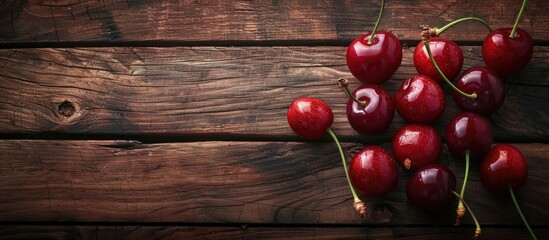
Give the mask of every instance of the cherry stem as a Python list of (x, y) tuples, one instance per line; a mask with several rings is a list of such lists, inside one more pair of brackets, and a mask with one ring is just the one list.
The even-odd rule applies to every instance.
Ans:
[(514, 204), (521, 218), (529, 232), (532, 237), (532, 239), (537, 240), (537, 238), (527, 221), (519, 206), (515, 196), (514, 191), (511, 185), (509, 185), (509, 192), (513, 201)]
[(366, 214), (365, 211), (365, 206), (364, 207), (364, 212), (360, 212), (358, 208), (356, 206), (357, 204), (363, 207), (364, 203), (360, 199), (356, 193), (352, 184), (350, 180), (349, 174), (346, 162), (346, 159), (343, 150), (337, 137), (333, 131), (332, 131), (329, 127), (327, 131), (332, 138), (336, 144), (339, 151), (346, 176), (347, 181), (353, 197), (355, 209), (358, 212), (363, 216), (367, 215)]
[(471, 20), (473, 21), (477, 21), (484, 25), (489, 31), (490, 33), (492, 30), (488, 23), (484, 20), (479, 18), (473, 17), (464, 17), (466, 18), (461, 18), (453, 21), (441, 28), (437, 28), (435, 32), (435, 36), (438, 36), (450, 28), (462, 22)]
[(381, 2), (381, 6), (379, 14), (375, 25), (368, 41), (368, 44), (372, 44), (374, 40), (375, 34), (381, 21), (383, 13), (385, 1), (383, 0)]
[[(467, 150), (465, 154), (465, 160), (466, 162), (464, 179), (460, 193), (460, 197), (463, 198), (464, 196), (468, 178), (470, 166), (470, 150)], [(457, 213), (456, 221), (456, 225), (459, 225), (460, 221), (464, 214), (464, 204), (461, 200), (458, 202), (458, 206), (456, 211)]]
[(522, 15), (526, 5), (527, 1), (528, 0), (523, 0), (523, 2), (518, 14), (515, 20), (515, 22), (512, 30), (509, 37), (512, 38), (514, 38), (516, 35), (516, 31)]
[(344, 78), (340, 78), (339, 80), (339, 84), (349, 97), (360, 106), (363, 107), (366, 105), (366, 102), (358, 99), (354, 96), (348, 87), (348, 80)]
[(473, 212), (469, 206), (465, 201), (462, 196), (460, 196), (457, 192), (453, 191), (451, 192), (461, 201), (459, 202), (463, 202), (464, 206), (466, 207), (475, 223), (476, 227), (475, 233), (473, 238), (476, 239), (480, 238), (481, 234), (481, 228), (479, 223), (476, 217)]
[(477, 97), (477, 93), (468, 94), (464, 92), (459, 89), (449, 80), (448, 79), (440, 69), (433, 56), (430, 47), (430, 35), (428, 26), (422, 26), (423, 31), (421, 37), (422, 35), (422, 40), (423, 42), (429, 57), (435, 68), (440, 75), (450, 87), (461, 95), (468, 98), (472, 98), (473, 99)]

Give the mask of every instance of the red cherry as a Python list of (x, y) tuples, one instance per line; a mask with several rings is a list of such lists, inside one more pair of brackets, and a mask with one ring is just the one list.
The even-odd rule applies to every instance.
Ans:
[(415, 123), (429, 123), (435, 120), (444, 112), (445, 106), (445, 95), (441, 87), (436, 82), (426, 75), (419, 74), (408, 79), (402, 83), (400, 87), (395, 94), (394, 98), (397, 112), (407, 121)]
[(472, 67), (465, 71), (458, 79), (455, 86), (464, 92), (469, 94), (476, 93), (478, 97), (472, 98), (465, 97), (457, 92), (453, 93), (454, 100), (460, 109), (464, 111), (472, 112), (486, 116), (496, 112), (503, 104), (505, 97), (502, 81), (501, 81), (496, 73), (484, 67), (475, 66), (477, 67)]
[(480, 165), (480, 180), (483, 185), (488, 191), (500, 194), (508, 193), (509, 189), (509, 184), (515, 190), (521, 187), (525, 184), (528, 174), (528, 170), (527, 163), (522, 153), (514, 146), (507, 144), (500, 144), (493, 146), (484, 158)]
[(392, 142), (392, 149), (396, 160), (407, 169), (411, 169), (414, 170), (426, 165), (436, 162), (442, 151), (442, 145), (441, 138), (437, 131), (432, 126), (421, 124), (408, 124), (397, 131), (393, 137)]
[(533, 43), (530, 35), (524, 29), (517, 28), (515, 37), (511, 38), (510, 35), (513, 28), (503, 28), (492, 31), (484, 40), (482, 48), (482, 55), (487, 67), (493, 70), (503, 77), (512, 75), (522, 70), (530, 61), (533, 53)]
[(463, 112), (451, 119), (447, 126), (445, 134), (447, 145), (451, 153), (460, 156), (465, 156), (466, 151), (470, 151), (471, 156), (478, 158), (483, 157), (486, 152), (490, 149), (493, 142), (493, 131), (489, 122), (483, 116), (473, 113), (467, 112)]
[(434, 163), (425, 166), (417, 170), (408, 180), (406, 187), (406, 193), (408, 201), (414, 205), (426, 211), (438, 211), (449, 205), (452, 201), (454, 196), (452, 192), (455, 188), (456, 184), (456, 179), (455, 175), (448, 167)]
[(302, 97), (294, 100), (288, 108), (287, 117), (288, 123), (293, 131), (299, 136), (308, 140), (314, 140), (322, 138), (333, 122), (333, 113), (330, 107), (323, 101), (317, 98), (307, 97)]
[[(461, 71), (463, 64), (463, 54), (461, 49), (455, 42), (439, 37), (432, 37), (430, 40), (429, 45), (434, 59), (441, 70), (447, 78), (451, 80), (457, 77)], [(423, 42), (420, 42), (414, 50), (413, 57), (414, 65), (418, 73), (426, 75), (438, 82), (443, 83), (443, 79), (435, 68), (429, 57), (427, 51)]]
[(398, 180), (397, 166), (390, 154), (382, 148), (377, 146), (368, 146), (355, 155), (351, 161), (349, 167), (349, 175), (353, 186), (359, 193), (366, 197), (381, 197), (386, 195), (396, 187)]
[(393, 119), (395, 109), (393, 101), (390, 95), (384, 90), (376, 85), (364, 84), (355, 90), (352, 95), (360, 101), (364, 103), (364, 105), (359, 104), (352, 99), (348, 100), (346, 111), (348, 120), (353, 129), (362, 134), (368, 135), (369, 134), (379, 134), (385, 131), (390, 125)]
[(402, 49), (399, 40), (391, 32), (381, 31), (376, 31), (372, 44), (368, 43), (371, 34), (365, 34), (358, 37), (351, 43), (347, 49), (347, 53), (346, 57), (348, 67), (353, 76), (364, 83), (375, 84), (381, 84), (389, 80), (400, 66), (402, 59)]

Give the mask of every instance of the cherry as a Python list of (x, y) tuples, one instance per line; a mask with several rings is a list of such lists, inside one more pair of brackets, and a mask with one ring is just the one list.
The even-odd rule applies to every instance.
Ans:
[(423, 166), (436, 162), (442, 151), (442, 143), (441, 138), (437, 131), (432, 126), (421, 124), (408, 124), (398, 130), (393, 137), (392, 142), (392, 149), (396, 160), (407, 169), (415, 170)]
[(386, 195), (396, 187), (398, 180), (397, 166), (390, 154), (385, 150), (378, 146), (367, 146), (354, 156), (350, 163), (349, 170), (349, 174), (352, 184), (359, 193), (366, 197), (381, 197)]
[[(465, 174), (460, 193), (460, 197), (463, 198), (465, 192), (470, 166), (470, 156), (477, 158), (481, 158), (490, 148), (493, 142), (492, 128), (489, 122), (482, 116), (471, 112), (463, 112), (451, 119), (447, 126), (445, 134), (447, 145), (451, 153), (460, 156), (465, 155), (466, 166), (465, 167)], [(465, 209), (462, 201), (459, 201), (456, 213), (457, 211), (456, 224), (458, 225), (465, 213)]]
[(480, 167), (480, 181), (487, 190), (498, 194), (507, 193), (510, 185), (515, 190), (521, 187), (525, 184), (528, 174), (528, 170), (527, 163), (522, 153), (514, 146), (507, 144), (497, 144), (491, 148), (482, 161)]
[(518, 15), (515, 21), (513, 28), (503, 28), (492, 31), (484, 40), (482, 48), (482, 55), (487, 67), (493, 70), (503, 77), (512, 75), (522, 70), (530, 61), (533, 53), (533, 43), (530, 35), (524, 30), (517, 27), (520, 20), (526, 4), (526, 0), (524, 0)]
[(346, 59), (348, 67), (353, 76), (364, 83), (373, 84), (382, 84), (389, 80), (399, 67), (402, 61), (402, 48), (398, 38), (389, 32), (377, 30), (383, 13), (384, 5), (384, 0), (382, 0), (381, 6), (377, 21), (372, 32), (361, 35), (352, 41), (347, 50)]
[(308, 140), (316, 140), (322, 138), (333, 123), (333, 113), (330, 107), (323, 101), (321, 99), (309, 97), (302, 97), (294, 100), (288, 109), (287, 118), (288, 123), (293, 131), (299, 136)]
[(438, 211), (449, 205), (452, 201), (454, 196), (452, 193), (456, 186), (456, 176), (449, 168), (441, 164), (433, 163), (420, 168), (409, 177), (406, 186), (406, 195), (409, 202), (422, 209), (428, 211)]
[(370, 134), (379, 134), (385, 131), (390, 125), (393, 119), (395, 110), (394, 103), (389, 93), (376, 85), (366, 84), (359, 87), (351, 94), (348, 88), (348, 80), (344, 79), (340, 79), (339, 84), (350, 97), (347, 104), (346, 111), (347, 117), (350, 124), (353, 129), (361, 134), (367, 135)]
[[(444, 75), (449, 79), (453, 79), (457, 77), (461, 71), (464, 62), (463, 53), (460, 47), (455, 42), (439, 37), (434, 37), (430, 39), (429, 44), (433, 57)], [(414, 50), (413, 57), (414, 65), (418, 73), (426, 75), (440, 83), (444, 82), (443, 77), (438, 72), (431, 61), (425, 46), (423, 42), (420, 42)]]
[(459, 108), (464, 111), (468, 111), (487, 116), (497, 111), (503, 104), (505, 97), (502, 81), (501, 81), (496, 73), (484, 67), (475, 66), (468, 69), (459, 77), (456, 83), (456, 87), (467, 93), (476, 93), (477, 97), (475, 98), (468, 98), (456, 92), (454, 92), (453, 96), (456, 103)]
[[(466, 21), (476, 21), (481, 23), (491, 31), (491, 29), (487, 22), (481, 19), (474, 17), (465, 17), (453, 21), (441, 28), (430, 28), (427, 26), (419, 26), (423, 29), (428, 31), (427, 33), (430, 37), (428, 46), (430, 47), (431, 54), (444, 76), (449, 79), (455, 79), (459, 74), (463, 65), (463, 53), (460, 47), (455, 42), (439, 37), (444, 32), (457, 24)], [(415, 49), (413, 56), (414, 65), (418, 73), (426, 75), (440, 83), (444, 83), (444, 78), (435, 67), (431, 60), (431, 58), (425, 43), (420, 42)]]
[(502, 194), (508, 192), (513, 200), (516, 209), (531, 235), (533, 239), (537, 239), (537, 238), (530, 227), (519, 206), (514, 193), (514, 190), (518, 189), (524, 185), (528, 176), (528, 170), (527, 163), (523, 154), (514, 146), (507, 144), (497, 144), (491, 148), (484, 158), (480, 165), (480, 180), (483, 186), (489, 191), (498, 194)]
[(314, 140), (322, 138), (327, 131), (336, 144), (341, 157), (348, 184), (354, 199), (353, 207), (361, 216), (366, 217), (366, 207), (363, 201), (361, 201), (355, 191), (350, 179), (346, 163), (346, 159), (341, 146), (337, 137), (330, 128), (333, 122), (333, 112), (329, 106), (321, 99), (309, 97), (301, 97), (294, 100), (290, 105), (287, 114), (288, 123), (293, 131), (299, 136), (309, 140)]
[(493, 132), (490, 123), (482, 116), (474, 113), (466, 112), (462, 112), (451, 119), (447, 126), (445, 133), (446, 141), (449, 149), (452, 154), (463, 157), (468, 151), (473, 158), (482, 158), (484, 155), (490, 148), (493, 142)]
[(444, 112), (445, 106), (445, 95), (441, 87), (436, 82), (426, 75), (419, 74), (402, 82), (394, 97), (397, 112), (407, 121), (415, 123), (430, 123), (437, 119)]

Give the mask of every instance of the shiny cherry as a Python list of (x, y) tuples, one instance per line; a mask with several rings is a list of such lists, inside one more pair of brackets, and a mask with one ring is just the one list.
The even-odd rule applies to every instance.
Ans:
[(396, 187), (398, 180), (398, 175), (396, 163), (388, 152), (379, 146), (368, 146), (363, 149), (354, 156), (349, 165), (349, 175), (353, 186), (359, 193), (366, 197), (381, 197), (386, 195)]
[(399, 129), (392, 138), (392, 149), (395, 159), (403, 166), (407, 169), (415, 170), (428, 164), (435, 163), (441, 154), (442, 150), (442, 142), (439, 133), (431, 126), (423, 124), (408, 124)]
[(413, 123), (430, 123), (439, 118), (444, 111), (445, 107), (445, 95), (441, 87), (431, 78), (423, 74), (419, 74), (402, 82), (394, 97), (396, 109), (400, 116), (406, 120)]
[(508, 193), (510, 185), (515, 190), (521, 187), (525, 184), (528, 174), (528, 167), (523, 154), (514, 146), (507, 144), (497, 144), (491, 148), (484, 158), (480, 165), (480, 180), (482, 184), (488, 191), (499, 194)]
[(364, 83), (375, 84), (382, 84), (389, 80), (400, 66), (402, 59), (402, 49), (398, 38), (389, 32), (383, 31), (376, 31), (372, 44), (368, 42), (370, 38), (370, 34), (365, 34), (354, 39), (347, 49), (346, 59), (348, 67), (353, 76)]
[(469, 112), (462, 112), (451, 119), (446, 128), (445, 136), (448, 147), (451, 153), (460, 156), (464, 156), (468, 150), (470, 152), (471, 156), (477, 158), (482, 158), (486, 152), (490, 149), (493, 142), (493, 131), (490, 123), (483, 116)]
[(379, 134), (385, 131), (390, 125), (393, 119), (395, 110), (394, 103), (390, 95), (385, 90), (375, 85), (365, 84), (355, 89), (356, 90), (351, 94), (362, 103), (358, 103), (351, 98), (348, 101), (346, 111), (348, 120), (352, 128), (361, 134), (369, 135), (370, 134)]
[(454, 173), (447, 167), (441, 164), (433, 163), (420, 168), (408, 179), (406, 187), (406, 195), (409, 202), (415, 206), (427, 211), (438, 211), (448, 206), (453, 200), (454, 196), (452, 192), (456, 186), (456, 178)]
[[(441, 70), (447, 78), (451, 80), (456, 78), (461, 71), (463, 64), (463, 53), (460, 47), (454, 42), (444, 38), (436, 37), (431, 37), (429, 44), (434, 59)], [(423, 42), (420, 42), (415, 49), (413, 55), (414, 65), (418, 73), (428, 76), (440, 83), (445, 82), (432, 63)]]
[(322, 138), (333, 123), (333, 113), (330, 107), (321, 99), (309, 97), (302, 97), (294, 100), (289, 107), (287, 113), (287, 121), (292, 130), (299, 136), (308, 140), (314, 140)]
[(518, 28), (516, 30), (516, 35), (513, 37), (509, 37), (513, 28), (503, 28), (492, 31), (484, 40), (482, 48), (482, 56), (487, 67), (493, 70), (503, 77), (515, 74), (522, 70), (531, 60), (533, 52), (533, 43), (530, 35), (525, 30)]
[(496, 112), (503, 104), (505, 96), (502, 82), (497, 74), (485, 67), (476, 66), (470, 68), (461, 74), (456, 83), (455, 86), (464, 92), (470, 94), (475, 93), (477, 94), (476, 98), (471, 98), (465, 97), (457, 92), (453, 93), (454, 100), (459, 108), (464, 111), (472, 112), (486, 116)]

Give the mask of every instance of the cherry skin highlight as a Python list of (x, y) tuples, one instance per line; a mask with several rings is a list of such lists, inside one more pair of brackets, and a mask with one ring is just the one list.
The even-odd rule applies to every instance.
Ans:
[(351, 94), (360, 101), (365, 102), (364, 106), (356, 102), (352, 99), (348, 100), (346, 111), (347, 117), (350, 124), (353, 129), (361, 134), (368, 135), (379, 134), (385, 131), (390, 125), (393, 119), (395, 110), (393, 99), (391, 97), (386, 91), (375, 85), (365, 84), (354, 90), (355, 91)]
[(321, 99), (309, 97), (302, 97), (294, 100), (288, 108), (287, 116), (287, 120), (290, 127), (294, 132), (294, 133), (303, 138), (309, 140), (316, 140), (322, 138), (333, 123), (333, 113), (330, 107)]
[[(463, 64), (463, 53), (460, 47), (455, 42), (439, 37), (431, 37), (429, 43), (429, 44), (433, 57), (443, 74), (450, 80), (455, 79), (461, 71)], [(423, 42), (420, 42), (415, 49), (413, 55), (414, 66), (419, 74), (427, 75), (439, 83), (444, 83), (444, 79), (440, 75), (431, 61)]]
[(368, 146), (363, 149), (353, 157), (349, 165), (349, 174), (352, 184), (360, 194), (366, 197), (382, 197), (388, 194), (396, 187), (398, 180), (397, 166), (390, 154), (382, 148), (377, 146)]
[(515, 37), (511, 38), (510, 35), (513, 28), (503, 28), (492, 31), (484, 40), (482, 48), (482, 55), (487, 67), (491, 69), (503, 77), (509, 76), (517, 73), (524, 69), (531, 60), (533, 52), (533, 42), (530, 35), (524, 29), (517, 28)]
[(456, 184), (456, 178), (454, 173), (447, 167), (440, 164), (435, 163), (424, 166), (420, 168), (408, 179), (406, 187), (406, 195), (409, 202), (414, 205), (426, 211), (438, 211), (448, 206), (452, 201), (454, 196), (452, 192), (455, 188)]
[(489, 191), (498, 194), (507, 194), (509, 185), (515, 190), (521, 187), (525, 184), (528, 174), (528, 167), (523, 154), (514, 146), (507, 144), (497, 144), (491, 148), (484, 158), (480, 165), (480, 180), (483, 186)]
[(358, 37), (351, 43), (347, 49), (346, 59), (349, 70), (355, 78), (364, 83), (380, 85), (389, 80), (399, 67), (402, 61), (402, 49), (398, 38), (389, 32), (379, 30), (375, 32), (374, 41), (370, 44), (369, 42), (370, 34), (365, 34)]
[(441, 154), (442, 150), (442, 142), (439, 133), (431, 126), (423, 124), (408, 124), (398, 130), (393, 137), (392, 142), (392, 149), (395, 159), (403, 166), (407, 169), (415, 170), (423, 166), (433, 163), (435, 163)]
[(503, 104), (505, 99), (505, 96), (502, 82), (496, 73), (484, 67), (475, 66), (468, 69), (459, 77), (455, 85), (464, 92), (469, 94), (476, 93), (478, 97), (474, 98), (468, 98), (456, 92), (453, 93), (453, 97), (457, 105), (461, 110), (475, 113), (486, 116), (496, 112)]
[(446, 101), (444, 92), (437, 82), (428, 76), (422, 74), (418, 74), (413, 77), (403, 81), (401, 85), (395, 94), (394, 98), (396, 109), (400, 116), (409, 122), (416, 123), (430, 123), (439, 118), (445, 110)]
[(463, 157), (469, 150), (471, 157), (479, 159), (483, 157), (486, 152), (490, 149), (493, 142), (493, 131), (489, 122), (483, 116), (470, 112), (463, 112), (451, 119), (446, 128), (445, 135), (448, 148), (452, 154)]

